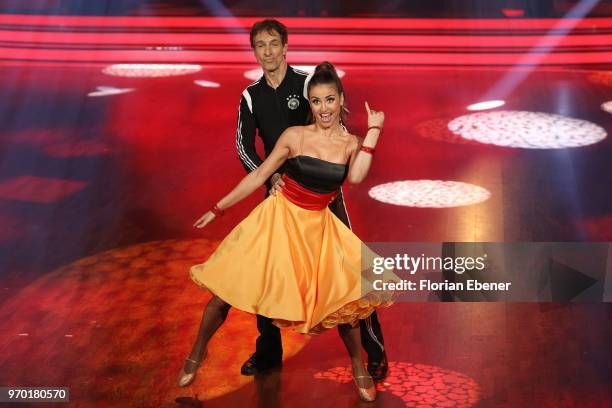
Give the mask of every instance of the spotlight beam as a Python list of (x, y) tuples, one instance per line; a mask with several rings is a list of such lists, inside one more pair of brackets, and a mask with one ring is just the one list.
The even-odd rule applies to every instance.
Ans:
[[(530, 51), (524, 54), (519, 60), (480, 100), (490, 100), (497, 99), (506, 100), (507, 96), (513, 92), (541, 63), (545, 59), (546, 55), (556, 48), (562, 40), (590, 11), (600, 0), (581, 0), (561, 19), (532, 47)], [(566, 19), (570, 21), (570, 24), (563, 24)], [(551, 33), (561, 33), (554, 35)], [(527, 69), (523, 68), (527, 65)]]

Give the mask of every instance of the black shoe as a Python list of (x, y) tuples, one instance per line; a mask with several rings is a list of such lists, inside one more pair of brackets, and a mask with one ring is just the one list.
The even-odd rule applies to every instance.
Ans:
[(279, 368), (283, 365), (281, 360), (268, 364), (257, 363), (256, 360), (255, 354), (252, 354), (246, 362), (242, 365), (241, 370), (241, 374), (247, 376), (251, 376), (262, 373), (275, 368)]
[(383, 358), (379, 361), (368, 361), (367, 370), (372, 377), (373, 381), (381, 381), (385, 379), (387, 375), (388, 371), (388, 363), (386, 353), (383, 353)]

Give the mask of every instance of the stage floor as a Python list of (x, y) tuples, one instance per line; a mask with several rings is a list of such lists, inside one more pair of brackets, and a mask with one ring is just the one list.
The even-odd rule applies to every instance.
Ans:
[[(2, 129), (0, 144), (0, 291), (0, 385), (70, 386), (73, 406), (172, 406), (178, 396), (206, 399), (205, 406), (351, 406), (360, 404), (347, 375), (349, 363), (335, 331), (312, 339), (284, 331), (286, 359), (283, 371), (255, 380), (239, 375), (239, 367), (254, 347), (255, 320), (241, 312), (232, 311), (194, 385), (181, 391), (173, 383), (193, 338), (206, 297), (188, 278), (188, 267), (205, 259), (219, 242), (263, 197), (263, 190), (233, 208), (203, 232), (192, 229), (193, 222), (244, 175), (235, 148), (237, 104), (242, 90), (252, 81), (243, 75), (250, 67), (203, 66), (200, 71), (182, 76), (137, 78), (103, 74), (101, 66), (4, 66), (0, 66)], [(534, 69), (432, 69), (338, 66), (343, 69), (351, 132), (363, 135), (365, 120), (364, 100), (387, 117), (370, 176), (361, 184), (343, 189), (355, 232), (364, 242), (391, 241), (612, 241), (612, 146), (609, 136), (596, 143), (573, 148), (519, 148), (466, 141), (448, 130), (447, 122), (467, 114), (466, 105), (503, 96), (506, 105), (494, 111), (539, 112), (588, 121), (563, 124), (566, 133), (595, 129), (612, 130), (611, 115), (600, 106), (612, 98), (610, 71), (546, 68)], [(377, 406), (609, 407), (612, 373), (612, 308), (607, 304), (402, 303), (380, 312), (391, 368), (389, 379), (381, 385)], [(369, 190), (381, 184), (417, 180), (457, 181), (484, 188), (490, 195), (478, 204), (455, 207), (423, 208), (393, 205), (370, 198)], [(495, 115), (477, 124), (511, 136), (535, 117), (517, 113), (498, 129)], [(557, 122), (542, 114), (541, 131), (546, 136)], [(434, 202), (451, 205), (447, 198), (434, 194)], [(427, 201), (429, 191), (417, 192), (418, 198)], [(548, 139), (563, 142), (562, 131)]]

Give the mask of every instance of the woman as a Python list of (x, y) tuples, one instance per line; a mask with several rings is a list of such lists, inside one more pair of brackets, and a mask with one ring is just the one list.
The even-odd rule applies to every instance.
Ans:
[(249, 174), (225, 197), (195, 223), (198, 228), (204, 227), (224, 211), (256, 190), (286, 161), (286, 170), (282, 191), (267, 198), (229, 234), (205, 264), (194, 266), (191, 270), (192, 280), (214, 294), (204, 311), (197, 339), (178, 379), (179, 386), (186, 386), (194, 380), (197, 368), (205, 357), (208, 341), (224, 321), (231, 306), (252, 313), (271, 317), (278, 326), (290, 327), (301, 333), (316, 334), (336, 325), (350, 356), (354, 378), (361, 398), (372, 402), (376, 396), (374, 384), (365, 367), (361, 357), (358, 319), (366, 317), (376, 308), (390, 303), (364, 295), (361, 290), (361, 241), (326, 208), (346, 178), (350, 183), (359, 183), (367, 176), (372, 160), (372, 155), (384, 122), (384, 113), (370, 110), (366, 101), (368, 132), (363, 142), (347, 132), (341, 124), (344, 106), (344, 89), (331, 63), (325, 62), (317, 67), (308, 85), (308, 98), (312, 113), (312, 124), (288, 128), (280, 137), (272, 152), (259, 168)]

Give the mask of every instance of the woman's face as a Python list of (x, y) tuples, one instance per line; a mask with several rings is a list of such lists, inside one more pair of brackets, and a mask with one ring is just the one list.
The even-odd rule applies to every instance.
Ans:
[(340, 116), (345, 97), (341, 93), (340, 96), (334, 84), (318, 84), (309, 89), (309, 100), (312, 113), (314, 119), (322, 128), (327, 128), (340, 122)]

